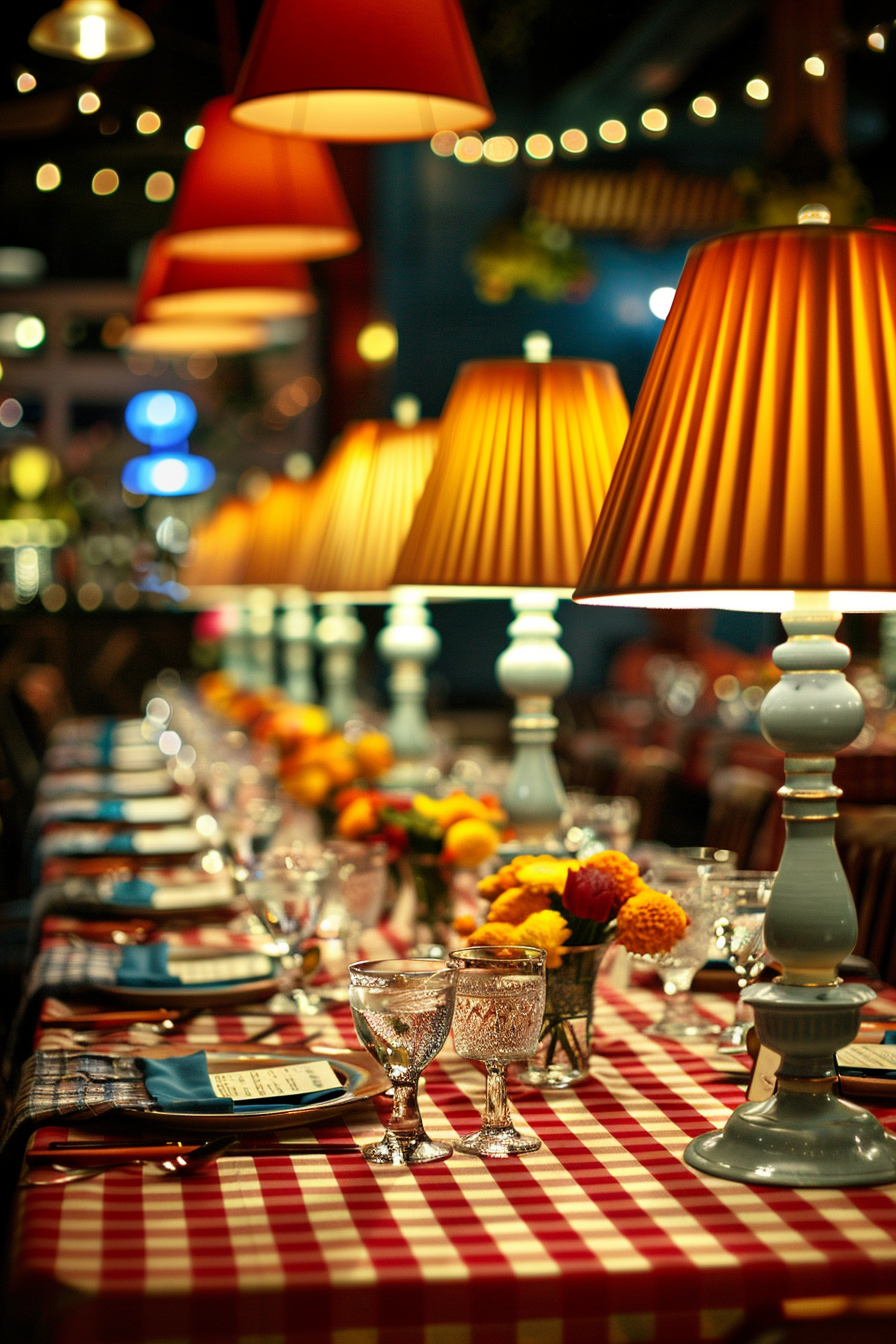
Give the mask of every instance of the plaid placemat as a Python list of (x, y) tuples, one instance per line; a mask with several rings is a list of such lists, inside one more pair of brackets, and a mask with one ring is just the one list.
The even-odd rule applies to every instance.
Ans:
[(116, 1108), (155, 1109), (155, 1104), (147, 1091), (134, 1059), (80, 1051), (59, 1050), (36, 1053), (24, 1063), (13, 1102), (0, 1133), (0, 1151), (21, 1126), (33, 1127), (64, 1117), (74, 1120), (96, 1117)]

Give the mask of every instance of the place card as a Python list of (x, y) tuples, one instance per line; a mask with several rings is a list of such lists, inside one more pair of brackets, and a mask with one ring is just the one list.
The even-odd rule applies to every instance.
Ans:
[(896, 1045), (886, 1044), (855, 1043), (837, 1051), (837, 1062), (839, 1069), (860, 1070), (866, 1073), (881, 1073), (896, 1072)]
[(209, 1074), (215, 1096), (232, 1099), (236, 1103), (271, 1101), (303, 1096), (313, 1093), (340, 1090), (344, 1086), (327, 1061), (322, 1059), (311, 1062), (294, 1063), (270, 1068), (265, 1067)]
[(218, 956), (195, 958), (180, 958), (169, 956), (168, 968), (171, 974), (177, 976), (185, 986), (194, 986), (221, 982), (268, 979), (271, 975), (271, 959), (263, 953), (248, 952)]

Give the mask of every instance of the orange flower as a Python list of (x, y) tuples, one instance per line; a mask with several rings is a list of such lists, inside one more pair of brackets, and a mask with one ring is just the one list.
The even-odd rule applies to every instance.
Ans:
[(572, 860), (559, 860), (547, 855), (543, 855), (520, 865), (514, 864), (517, 882), (527, 888), (545, 892), (555, 892), (562, 896)]
[(617, 892), (617, 905), (621, 905), (645, 889), (636, 864), (620, 851), (609, 850), (594, 854), (581, 862), (582, 867), (594, 868), (609, 875), (613, 879)]
[(670, 951), (683, 936), (688, 924), (688, 916), (672, 897), (645, 887), (641, 892), (628, 900), (621, 908), (617, 916), (617, 940), (630, 952), (636, 955), (653, 955)]
[(481, 880), (478, 884), (478, 889), (481, 895), (489, 899), (517, 885), (513, 864), (503, 866), (495, 873)]
[(364, 778), (373, 779), (386, 772), (394, 764), (394, 755), (391, 740), (383, 733), (366, 733), (359, 738), (355, 745), (354, 752), (359, 774)]
[(311, 764), (298, 769), (284, 777), (282, 781), (284, 789), (297, 801), (307, 807), (318, 807), (325, 802), (332, 788), (332, 781), (330, 775), (323, 767)]
[(519, 925), (531, 915), (550, 908), (550, 898), (544, 894), (527, 890), (521, 887), (514, 887), (497, 896), (492, 905), (487, 916), (488, 921), (508, 922)]
[(491, 814), (490, 809), (478, 800), (471, 797), (461, 792), (456, 792), (447, 798), (437, 801), (436, 810), (436, 818), (441, 826), (447, 831), (456, 822), (467, 819), (489, 820)]
[(453, 928), (456, 933), (464, 937), (473, 933), (476, 928), (476, 921), (470, 914), (456, 916), (453, 922)]
[(543, 948), (547, 954), (546, 965), (547, 969), (557, 969), (562, 963), (561, 949), (563, 945), (572, 935), (565, 918), (557, 912), (549, 909), (531, 915), (515, 929), (517, 943), (524, 946), (531, 946)]
[(506, 923), (493, 922), (481, 926), (467, 937), (467, 946), (486, 946), (519, 945), (520, 941), (517, 936), (518, 932), (516, 926)]
[(347, 839), (357, 839), (376, 832), (380, 824), (379, 815), (369, 796), (363, 796), (350, 803), (338, 816), (335, 827), (338, 834)]
[(499, 841), (496, 831), (489, 823), (478, 819), (468, 818), (456, 822), (446, 831), (441, 861), (463, 868), (475, 868), (496, 851)]

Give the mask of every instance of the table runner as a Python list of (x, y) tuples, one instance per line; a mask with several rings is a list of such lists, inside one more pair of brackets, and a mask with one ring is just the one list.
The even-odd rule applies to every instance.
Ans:
[[(891, 1294), (896, 1255), (896, 1186), (847, 1191), (747, 1187), (703, 1176), (680, 1163), (689, 1138), (723, 1121), (743, 1093), (720, 1073), (713, 1051), (647, 1038), (635, 1029), (658, 1015), (661, 1001), (652, 991), (603, 990), (591, 1082), (563, 1094), (511, 1087), (517, 1123), (542, 1137), (543, 1150), (526, 1157), (488, 1164), (466, 1156), (406, 1172), (369, 1167), (357, 1158), (235, 1157), (190, 1182), (171, 1183), (145, 1169), (123, 1169), (80, 1184), (26, 1191), (18, 1196), (13, 1303), (54, 1323), (58, 1344), (315, 1344), (624, 1344), (628, 1341), (686, 1344), (725, 1338), (747, 1314), (758, 1317), (784, 1299)], [(428, 1071), (421, 1097), (424, 1119), (433, 1137), (448, 1138), (475, 1128), (485, 1086), (481, 1072), (446, 1049)], [(184, 1035), (198, 1045), (238, 1038), (242, 1018), (233, 1014), (196, 1018)], [(355, 1043), (349, 1013), (340, 1009), (281, 1032), (324, 1030), (319, 1046)], [(315, 1134), (368, 1139), (379, 1124), (369, 1104)], [(703, 1009), (728, 1019), (730, 1002), (702, 995)], [(44, 1128), (34, 1140), (41, 1146), (69, 1131)], [(247, 1035), (263, 1014), (246, 1015)], [(878, 1113), (894, 1126), (896, 1109)]]

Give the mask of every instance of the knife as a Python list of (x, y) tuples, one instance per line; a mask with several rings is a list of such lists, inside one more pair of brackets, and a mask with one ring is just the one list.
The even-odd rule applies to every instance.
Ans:
[[(203, 1145), (189, 1144), (169, 1144), (136, 1146), (122, 1146), (116, 1143), (71, 1141), (51, 1143), (47, 1149), (31, 1149), (25, 1154), (28, 1166), (69, 1165), (80, 1167), (125, 1164), (138, 1160), (160, 1161), (187, 1156)], [(286, 1143), (264, 1142), (256, 1145), (238, 1144), (228, 1156), (281, 1155), (355, 1154), (361, 1151), (359, 1146), (351, 1143), (318, 1143), (308, 1142)]]

